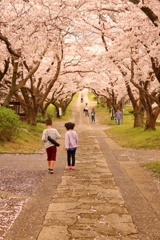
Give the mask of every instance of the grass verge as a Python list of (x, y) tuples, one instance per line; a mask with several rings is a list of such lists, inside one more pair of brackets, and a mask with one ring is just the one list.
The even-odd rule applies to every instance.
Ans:
[(146, 170), (152, 173), (154, 177), (156, 177), (159, 181), (160, 179), (160, 161), (156, 161), (154, 162), (150, 162), (142, 165)]
[(134, 121), (134, 116), (129, 112), (131, 107), (127, 105), (124, 109), (123, 116), (123, 121), (120, 125), (116, 125), (116, 124), (115, 120), (111, 120), (109, 111), (107, 109), (100, 106), (97, 106), (96, 111), (99, 120), (101, 124), (111, 126), (111, 128), (110, 128), (105, 131), (107, 135), (115, 141), (119, 145), (122, 147), (140, 149), (138, 148), (149, 149), (160, 149), (160, 126), (156, 126), (156, 131), (144, 131), (144, 128), (140, 127), (136, 128), (133, 127)]
[(106, 132), (108, 136), (118, 143), (118, 145), (123, 146), (121, 147), (140, 149), (140, 148), (147, 149), (160, 149), (160, 128), (157, 129), (157, 131), (144, 131), (144, 129), (142, 128), (134, 128), (129, 125), (123, 125), (119, 126), (115, 126), (110, 129), (107, 129)]
[(14, 139), (8, 142), (1, 143), (0, 146), (0, 153), (33, 153), (42, 148), (43, 147), (43, 143), (41, 139), (42, 132), (44, 128), (44, 124), (37, 124), (37, 126), (31, 126), (25, 123), (22, 123), (22, 126), (19, 135)]

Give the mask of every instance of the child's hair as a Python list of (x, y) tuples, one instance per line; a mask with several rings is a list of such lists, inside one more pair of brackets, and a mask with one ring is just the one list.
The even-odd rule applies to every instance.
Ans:
[(47, 126), (52, 125), (52, 120), (51, 119), (47, 119), (45, 123), (47, 124), (45, 125), (49, 125)]
[(74, 129), (75, 125), (75, 124), (71, 122), (69, 122), (65, 123), (64, 127), (65, 126), (67, 130), (72, 129)]

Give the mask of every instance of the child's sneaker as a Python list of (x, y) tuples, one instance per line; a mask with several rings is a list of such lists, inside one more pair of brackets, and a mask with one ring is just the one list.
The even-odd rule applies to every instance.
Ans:
[(50, 173), (50, 168), (48, 168), (48, 173)]
[(70, 166), (66, 166), (66, 169), (70, 169), (71, 167)]
[(53, 169), (50, 169), (50, 174), (53, 174)]
[(75, 167), (76, 166), (71, 166), (71, 170), (72, 168), (74, 171)]

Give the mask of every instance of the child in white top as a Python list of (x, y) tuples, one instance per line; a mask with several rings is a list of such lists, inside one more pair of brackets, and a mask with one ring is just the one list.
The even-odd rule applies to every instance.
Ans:
[(56, 161), (56, 157), (57, 147), (52, 143), (48, 140), (48, 136), (49, 136), (53, 139), (55, 140), (60, 138), (61, 136), (56, 129), (52, 127), (52, 121), (51, 119), (47, 119), (46, 122), (46, 129), (43, 131), (42, 136), (42, 140), (44, 141), (44, 145), (46, 150), (47, 155), (48, 167), (48, 173), (53, 174), (53, 170), (55, 161)]

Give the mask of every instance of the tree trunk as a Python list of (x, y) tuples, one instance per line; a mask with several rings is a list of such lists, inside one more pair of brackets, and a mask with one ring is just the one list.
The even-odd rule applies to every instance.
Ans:
[(60, 105), (56, 105), (54, 104), (56, 111), (57, 118), (61, 117), (60, 116), (59, 113), (59, 109)]
[(134, 114), (134, 118), (135, 116), (134, 121), (134, 128), (139, 127), (143, 127), (143, 122), (144, 124), (143, 120), (144, 122), (144, 115), (142, 116), (143, 115), (139, 113), (137, 114), (138, 113)]
[(11, 88), (5, 99), (2, 105), (2, 106), (7, 107), (8, 107), (14, 92), (12, 90), (11, 92)]
[(41, 110), (42, 117), (44, 120), (46, 116), (46, 112), (45, 109), (40, 108), (42, 109)]
[(65, 116), (68, 105), (68, 103), (67, 102), (63, 102), (62, 106), (61, 104), (62, 111), (62, 115)]
[(154, 116), (152, 115), (151, 115), (147, 118), (146, 122), (144, 131), (145, 129), (145, 131), (148, 130), (156, 130), (155, 126), (156, 122), (156, 120)]
[(35, 109), (29, 108), (28, 109), (28, 110), (26, 114), (26, 119), (28, 124), (34, 126), (38, 125), (37, 124), (37, 111)]
[(154, 110), (155, 111), (150, 111), (152, 112), (148, 111), (146, 113), (146, 119), (147, 117), (145, 127), (144, 131), (145, 130), (156, 130), (156, 129), (155, 127), (157, 118), (160, 112), (160, 109), (158, 105)]
[(135, 104), (133, 108), (134, 116), (134, 127), (143, 127), (144, 123), (144, 114), (145, 110), (141, 103), (142, 102), (139, 102), (139, 106), (137, 103), (135, 107)]

